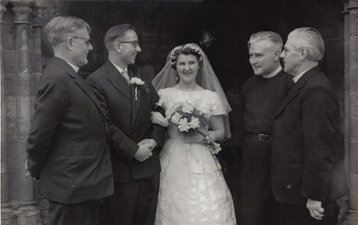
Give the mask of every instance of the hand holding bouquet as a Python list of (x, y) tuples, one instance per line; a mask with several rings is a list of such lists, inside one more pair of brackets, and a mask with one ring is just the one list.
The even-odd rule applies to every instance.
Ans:
[(213, 132), (206, 134), (200, 130), (205, 130), (209, 127), (210, 117), (209, 113), (195, 106), (194, 104), (186, 102), (181, 102), (174, 106), (173, 106), (171, 110), (167, 110), (167, 114), (166, 115), (168, 119), (172, 124), (176, 125), (180, 133), (187, 139), (195, 138), (198, 134), (203, 136), (205, 141), (209, 146), (209, 148), (212, 154), (217, 154), (221, 149), (219, 144), (214, 142)]

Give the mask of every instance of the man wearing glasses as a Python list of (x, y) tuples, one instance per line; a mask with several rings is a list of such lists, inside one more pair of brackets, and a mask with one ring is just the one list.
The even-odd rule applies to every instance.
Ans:
[[(160, 171), (159, 154), (164, 138), (165, 129), (157, 125), (152, 125), (150, 119), (152, 106), (159, 101), (159, 97), (148, 77), (141, 74), (139, 69), (133, 65), (137, 55), (141, 50), (135, 28), (129, 24), (121, 24), (109, 29), (105, 37), (105, 44), (109, 54), (109, 59), (97, 70), (88, 77), (87, 81), (92, 87), (100, 103), (106, 110), (106, 115), (112, 122), (109, 126), (112, 147), (111, 156), (114, 178), (114, 195), (104, 200), (103, 215), (105, 220), (103, 224), (129, 225), (134, 224), (139, 225), (154, 224), (159, 186), (159, 175)], [(119, 136), (122, 131), (126, 137)], [(144, 82), (135, 83), (139, 79)]]
[(28, 162), (29, 171), (35, 182), (39, 182), (43, 196), (49, 201), (50, 224), (67, 225), (76, 225), (80, 224), (93, 225), (98, 225), (99, 206), (101, 199), (113, 194), (113, 178), (104, 115), (94, 93), (83, 78), (77, 74), (79, 68), (87, 64), (87, 55), (93, 49), (90, 40), (89, 34), (91, 30), (88, 24), (83, 20), (72, 17), (55, 17), (44, 27), (44, 32), (54, 51), (54, 58), (47, 66), (39, 80), (32, 123), (27, 142)]

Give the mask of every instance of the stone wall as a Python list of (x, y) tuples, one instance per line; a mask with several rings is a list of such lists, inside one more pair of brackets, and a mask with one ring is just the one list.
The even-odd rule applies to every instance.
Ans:
[(1, 201), (2, 224), (9, 224), (28, 225), (40, 223), (40, 212), (35, 205), (34, 191), (32, 179), (27, 170), (26, 140), (31, 121), (31, 113), (33, 108), (36, 83), (42, 72), (41, 63), (41, 46), (40, 31), (41, 27), (36, 14), (39, 5), (35, 5), (33, 1), (1, 1), (1, 14), (2, 18), (1, 31), (2, 35), (1, 56), (1, 113), (2, 117), (1, 130)]

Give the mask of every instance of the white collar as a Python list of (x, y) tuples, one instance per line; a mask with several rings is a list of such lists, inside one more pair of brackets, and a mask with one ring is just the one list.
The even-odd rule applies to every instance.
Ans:
[(80, 68), (66, 61), (75, 71), (77, 74)]
[(263, 75), (262, 74), (263, 78), (265, 78), (266, 79), (271, 78), (277, 75), (282, 69), (281, 65), (279, 65), (279, 66), (276, 70), (269, 74)]
[(298, 83), (296, 82), (301, 78), (303, 74), (307, 72), (308, 70), (313, 69), (311, 68), (309, 69), (308, 69), (304, 71), (298, 75), (294, 77), (293, 78), (294, 83)]
[(122, 75), (123, 70), (124, 71), (127, 72), (128, 75), (128, 69), (127, 68), (123, 69), (115, 64), (111, 61), (110, 61), (117, 69)]

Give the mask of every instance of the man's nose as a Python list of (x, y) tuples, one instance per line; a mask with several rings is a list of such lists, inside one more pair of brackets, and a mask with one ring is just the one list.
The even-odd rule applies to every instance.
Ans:
[(285, 51), (282, 51), (280, 55), (281, 58), (284, 58), (285, 56)]

